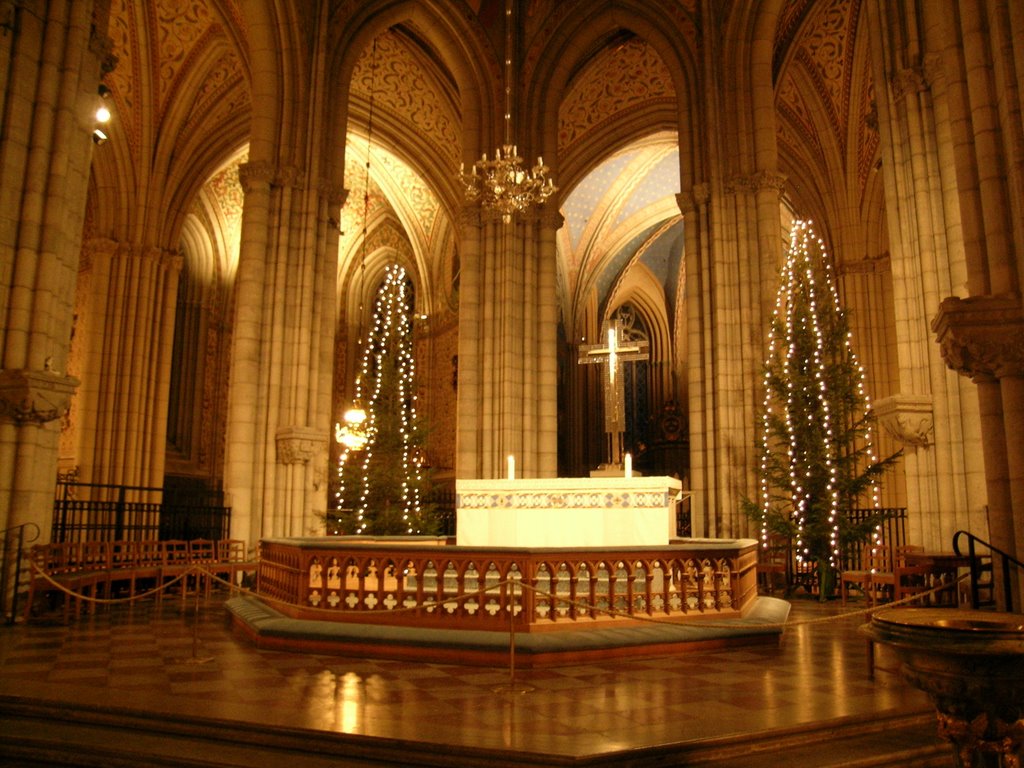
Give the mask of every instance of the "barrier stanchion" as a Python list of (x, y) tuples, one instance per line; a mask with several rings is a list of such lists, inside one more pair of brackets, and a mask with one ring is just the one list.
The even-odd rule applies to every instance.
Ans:
[[(195, 597), (194, 605), (193, 622), (192, 653), (191, 657), (183, 659), (176, 660), (176, 663), (187, 665), (200, 665), (214, 661), (212, 656), (198, 656), (199, 640), (198, 634), (200, 613), (199, 608), (200, 583), (205, 569), (196, 568)], [(187, 581), (182, 582), (182, 589), (185, 590), (187, 585)]]
[[(516, 591), (519, 579), (510, 579), (507, 583), (509, 587), (509, 598), (508, 602), (509, 618), (509, 682), (504, 685), (497, 686), (492, 689), (495, 693), (523, 694), (535, 690), (532, 686), (516, 685), (515, 658), (515, 641)], [(523, 592), (519, 592), (520, 600)]]

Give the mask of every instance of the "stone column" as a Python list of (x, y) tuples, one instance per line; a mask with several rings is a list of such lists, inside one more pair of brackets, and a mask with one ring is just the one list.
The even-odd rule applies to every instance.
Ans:
[(88, 319), (74, 343), (81, 346), (83, 383), (76, 406), (76, 421), (81, 425), (75, 453), (81, 482), (163, 488), (168, 403), (178, 279), (183, 261), (179, 255), (156, 248), (119, 243), (101, 238), (86, 242), (82, 254), (82, 273), (90, 288), (82, 314)]
[(483, 235), (483, 225), (479, 208), (466, 206), (461, 213), (461, 234), (458, 323), (457, 411), (456, 478), (483, 478), (480, 456), (483, 439), (481, 414), (478, 409), (483, 393), (480, 325), (482, 312), (482, 289), (481, 242)]
[(556, 211), (545, 211), (540, 214), (539, 225), (536, 290), (538, 309), (537, 328), (538, 336), (536, 366), (536, 390), (538, 398), (536, 404), (536, 477), (556, 477), (558, 473), (558, 396), (557, 346), (558, 306), (556, 268), (556, 233), (564, 224), (563, 216)]
[(707, 265), (709, 256), (706, 236), (709, 226), (708, 202), (710, 197), (710, 187), (706, 184), (698, 184), (688, 194), (680, 193), (676, 198), (684, 218), (684, 251), (686, 262), (686, 299), (688, 339), (688, 390), (690, 445), (690, 507), (693, 536), (711, 536), (716, 485), (711, 471), (714, 465), (715, 435), (710, 429), (711, 381), (710, 355), (711, 349), (702, 319), (709, 310), (707, 304), (710, 298)]
[[(1024, 276), (1024, 240), (1020, 191), (1024, 186), (1024, 166), (1019, 138), (1024, 134), (1024, 121), (1019, 106), (1024, 95), (1019, 40), (1024, 39), (1024, 9), (1014, 0), (960, 0), (954, 13), (940, 5), (920, 0), (908, 5), (903, 34), (892, 52), (906, 57), (905, 67), (920, 66), (935, 100), (934, 128), (926, 132), (935, 145), (916, 148), (923, 153), (937, 153), (943, 192), (931, 200), (931, 210), (942, 210), (942, 218), (924, 231), (951, 233), (943, 250), (963, 252), (962, 266), (950, 292), (940, 286), (932, 328), (940, 343), (944, 360), (954, 370), (972, 378), (977, 386), (987, 500), (988, 535), (994, 545), (1019, 560), (1024, 559), (1024, 526), (1020, 522), (1024, 501), (1024, 431), (1021, 427), (1024, 405), (1022, 353), (1024, 334), (1021, 299)], [(1015, 581), (1014, 609), (1020, 609), (1024, 572)], [(904, 21), (895, 11), (893, 20), (884, 16), (892, 4), (879, 2), (883, 21)]]
[(765, 326), (774, 298), (776, 267), (781, 254), (779, 199), (784, 180), (779, 174), (761, 171), (731, 179), (718, 196), (705, 184), (694, 188), (690, 201), (681, 197), (681, 209), (686, 219), (687, 291), (690, 369), (689, 384), (691, 451), (692, 520), (694, 536), (745, 536), (750, 526), (741, 512), (741, 499), (755, 492), (757, 459), (755, 447), (761, 368), (763, 364)]
[(956, 197), (955, 159), (949, 133), (947, 92), (936, 55), (922, 53), (923, 42), (905, 27), (901, 6), (879, 0), (867, 4), (872, 43), (882, 154), (882, 167), (889, 231), (898, 378), (894, 394), (875, 403), (882, 427), (903, 447), (910, 541), (935, 550), (950, 550), (954, 531), (965, 528), (983, 534), (987, 525), (985, 517), (986, 494), (978, 403), (968, 382), (950, 373), (930, 335), (929, 321), (944, 296), (965, 294), (967, 266)]
[(302, 168), (276, 167), (266, 161), (252, 161), (239, 170), (245, 194), (240, 255), (236, 284), (236, 313), (229, 399), (225, 487), (232, 510), (232, 536), (254, 543), (264, 537), (311, 535), (322, 531), (326, 503), (326, 480), (331, 416), (337, 256), (337, 212), (343, 202), (344, 190), (326, 181), (312, 183)]
[[(1019, 295), (973, 297), (965, 299), (949, 298), (942, 302), (933, 326), (943, 356), (950, 368), (974, 381), (978, 388), (981, 427), (985, 437), (983, 444), (989, 507), (988, 534), (993, 545), (1020, 560), (1024, 549), (1024, 526), (1021, 522), (1020, 510), (1024, 509), (1024, 303)], [(1020, 612), (1024, 583), (1024, 574), (1020, 574), (1013, 600), (1014, 609)]]
[(0, 3), (0, 78), (0, 110), (6, 117), (0, 137), (0, 157), (5, 158), (0, 180), (0, 453), (0, 529), (31, 522), (41, 526), (43, 539), (48, 538), (56, 471), (60, 420), (79, 381), (66, 374), (77, 269), (92, 149), (93, 114), (98, 102), (97, 90), (103, 71), (111, 69), (110, 42), (95, 32), (106, 24), (94, 17), (94, 2), (86, 0), (72, 3)]
[(458, 476), (470, 478), (504, 477), (507, 455), (514, 455), (518, 477), (551, 477), (557, 475), (557, 318), (554, 268), (555, 230), (561, 222), (548, 214), (533, 212), (515, 215), (510, 223), (488, 218), (478, 219), (476, 209), (470, 209), (464, 224), (460, 294), (459, 361), (459, 417)]

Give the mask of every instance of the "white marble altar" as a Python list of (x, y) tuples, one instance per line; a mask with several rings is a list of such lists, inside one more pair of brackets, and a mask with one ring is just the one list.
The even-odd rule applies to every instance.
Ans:
[(664, 546), (675, 536), (677, 503), (682, 497), (680, 480), (669, 477), (619, 477), (456, 480), (456, 542), (459, 546), (541, 548)]

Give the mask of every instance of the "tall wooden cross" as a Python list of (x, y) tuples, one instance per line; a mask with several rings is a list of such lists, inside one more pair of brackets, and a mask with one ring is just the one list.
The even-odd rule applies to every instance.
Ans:
[(606, 322), (602, 328), (603, 343), (590, 345), (579, 345), (578, 364), (607, 364), (607, 374), (604, 378), (604, 396), (606, 451), (612, 465), (621, 466), (624, 452), (625, 410), (624, 388), (622, 384), (622, 363), (648, 360), (648, 342), (643, 339), (631, 339), (617, 320), (610, 323)]

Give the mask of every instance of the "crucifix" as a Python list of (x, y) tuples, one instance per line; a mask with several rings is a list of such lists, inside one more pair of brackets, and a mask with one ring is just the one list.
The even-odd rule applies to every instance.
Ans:
[(645, 339), (631, 338), (617, 319), (603, 324), (602, 331), (603, 343), (579, 346), (578, 364), (607, 364), (607, 374), (604, 378), (604, 396), (606, 451), (612, 465), (621, 467), (623, 463), (625, 419), (625, 401), (622, 374), (622, 363), (648, 360), (648, 343)]

